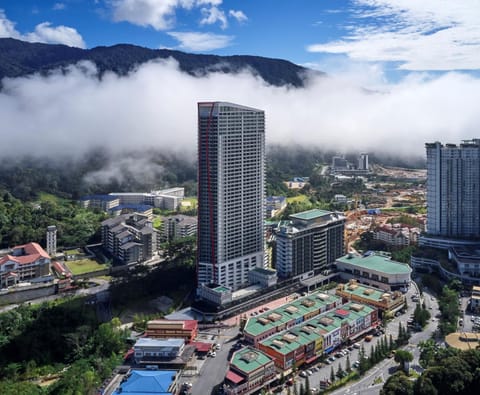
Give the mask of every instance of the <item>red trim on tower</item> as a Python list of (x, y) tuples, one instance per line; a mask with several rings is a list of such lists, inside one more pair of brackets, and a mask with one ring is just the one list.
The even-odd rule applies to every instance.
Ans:
[(214, 232), (213, 225), (214, 225), (213, 218), (213, 206), (211, 186), (210, 169), (209, 146), (209, 136), (215, 103), (212, 103), (211, 106), (207, 126), (205, 136), (205, 150), (206, 156), (207, 178), (207, 186), (208, 196), (210, 223), (210, 232), (211, 254), (211, 262), (213, 266), (213, 282), (218, 283), (217, 278), (215, 248)]

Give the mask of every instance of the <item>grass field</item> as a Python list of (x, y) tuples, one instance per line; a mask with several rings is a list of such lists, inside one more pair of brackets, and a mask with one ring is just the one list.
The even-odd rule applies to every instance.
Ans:
[(190, 210), (196, 208), (198, 203), (198, 199), (195, 197), (188, 197), (183, 199), (182, 204), (180, 208), (181, 211)]
[(162, 224), (162, 220), (160, 216), (156, 216), (158, 217), (154, 218), (153, 223), (153, 227), (156, 229), (160, 228), (161, 224)]
[(287, 203), (292, 203), (296, 202), (301, 203), (309, 200), (308, 196), (304, 195), (298, 195), (300, 196), (288, 197), (287, 198)]
[(65, 262), (66, 265), (71, 271), (74, 275), (80, 275), (82, 274), (100, 270), (107, 268), (108, 265), (104, 264), (100, 264), (92, 259), (81, 259), (83, 260), (78, 260)]

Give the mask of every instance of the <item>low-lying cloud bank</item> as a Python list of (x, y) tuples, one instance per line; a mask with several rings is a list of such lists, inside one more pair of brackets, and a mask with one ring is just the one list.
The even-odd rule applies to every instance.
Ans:
[(382, 86), (374, 91), (363, 88), (354, 81), (340, 80), (333, 77), (311, 77), (303, 89), (270, 86), (248, 71), (236, 74), (211, 73), (204, 77), (194, 77), (181, 72), (174, 60), (147, 63), (123, 78), (109, 72), (98, 79), (94, 65), (85, 62), (70, 67), (67, 73), (58, 71), (46, 76), (37, 75), (21, 78), (3, 80), (3, 88), (0, 92), (0, 112), (2, 141), (0, 153), (3, 157), (24, 155), (81, 156), (94, 147), (100, 146), (113, 153), (129, 150), (156, 149), (164, 151), (195, 153), (196, 147), (197, 102), (219, 100), (265, 109), (267, 126), (267, 144), (296, 144), (338, 151), (353, 151), (386, 152), (399, 155), (424, 155), (424, 142), (438, 141), (455, 143), (463, 139), (479, 137), (480, 115), (480, 79), (468, 74), (450, 73), (439, 76), (415, 74), (399, 82)]

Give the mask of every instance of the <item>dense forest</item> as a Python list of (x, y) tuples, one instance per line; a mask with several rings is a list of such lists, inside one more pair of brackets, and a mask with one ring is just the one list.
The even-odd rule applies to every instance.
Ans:
[[(55, 302), (46, 302), (40, 305), (31, 306), (23, 305), (13, 310), (0, 314), (0, 393), (5, 395), (16, 394), (72, 395), (79, 394), (92, 394), (111, 373), (113, 368), (122, 361), (121, 355), (127, 348), (125, 341), (127, 333), (120, 328), (120, 321), (115, 319), (107, 323), (101, 323), (97, 320), (94, 306), (86, 305), (83, 297)], [(39, 386), (43, 382), (50, 384), (49, 386)]]
[(59, 248), (86, 244), (100, 241), (100, 222), (107, 217), (103, 212), (84, 209), (74, 202), (45, 194), (40, 194), (37, 200), (25, 203), (15, 198), (7, 191), (0, 189), (0, 248), (6, 248), (32, 241), (45, 245), (46, 231), (48, 225), (57, 225), (57, 244)]

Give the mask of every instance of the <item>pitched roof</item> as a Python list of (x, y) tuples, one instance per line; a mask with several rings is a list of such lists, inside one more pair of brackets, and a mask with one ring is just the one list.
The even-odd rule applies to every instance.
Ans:
[(153, 371), (147, 370), (132, 370), (129, 379), (121, 385), (121, 392), (127, 394), (133, 395), (156, 394), (161, 395), (172, 394), (168, 390), (175, 378), (177, 371), (171, 370), (157, 370)]
[(13, 261), (19, 264), (31, 264), (41, 258), (51, 259), (50, 257), (38, 243), (32, 242), (26, 244), (13, 247), (13, 251), (12, 254), (7, 255), (0, 259), (0, 266), (8, 261)]

